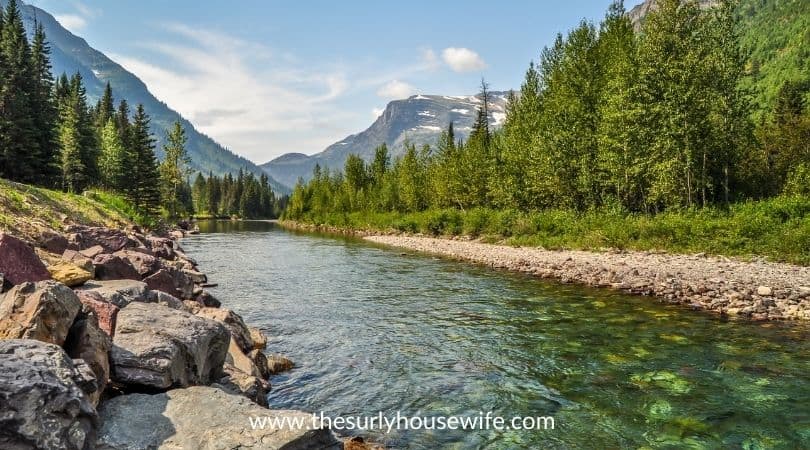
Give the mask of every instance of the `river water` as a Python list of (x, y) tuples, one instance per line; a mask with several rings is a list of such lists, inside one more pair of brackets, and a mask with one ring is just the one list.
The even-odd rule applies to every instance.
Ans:
[(651, 299), (556, 283), (372, 245), (359, 240), (287, 231), (267, 222), (202, 222), (203, 234), (183, 240), (185, 249), (220, 287), (211, 289), (216, 296), (270, 336), (268, 351), (289, 355), (298, 365), (293, 371), (271, 378), (270, 407), (324, 412), (329, 416), (386, 415), (475, 417), (487, 412), (505, 417), (508, 426), (513, 416), (554, 417), (554, 430), (404, 430), (387, 433), (378, 430), (359, 433), (395, 448), (433, 449), (514, 448), (810, 448), (810, 327), (730, 322), (680, 307), (662, 305)]

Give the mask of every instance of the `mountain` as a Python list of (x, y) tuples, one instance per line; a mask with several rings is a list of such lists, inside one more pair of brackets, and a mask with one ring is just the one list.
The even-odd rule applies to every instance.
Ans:
[[(94, 102), (100, 97), (107, 82), (111, 83), (116, 100), (125, 99), (133, 109), (138, 103), (142, 103), (152, 120), (152, 130), (158, 142), (157, 149), (158, 156), (162, 158), (162, 146), (168, 129), (176, 120), (180, 120), (185, 129), (188, 140), (187, 149), (192, 161), (192, 168), (205, 173), (211, 172), (215, 174), (234, 173), (241, 169), (259, 175), (264, 171), (250, 161), (233, 153), (199, 131), (187, 120), (178, 113), (152, 95), (145, 84), (141, 80), (105, 55), (89, 46), (85, 40), (73, 34), (59, 24), (51, 14), (37, 7), (20, 3), (19, 3), (25, 25), (30, 37), (33, 31), (35, 20), (43, 25), (51, 50), (52, 71), (55, 77), (65, 73), (69, 75), (79, 72), (84, 80), (89, 100)], [(284, 186), (272, 179), (271, 184), (275, 190), (282, 192), (288, 191)], [(0, 0), (0, 6), (5, 7), (7, 0)]]
[[(657, 4), (656, 0), (646, 0), (631, 9), (627, 14), (637, 31), (641, 29), (644, 19), (648, 15), (650, 11), (657, 9)], [(719, 4), (720, 0), (698, 0), (698, 3), (701, 8), (707, 9)]]
[[(403, 100), (396, 100), (389, 103), (384, 111), (369, 128), (362, 132), (350, 136), (328, 147), (320, 153), (310, 156), (298, 153), (288, 153), (260, 166), (274, 178), (288, 186), (294, 186), (299, 178), (309, 179), (316, 163), (325, 168), (341, 170), (349, 154), (356, 154), (369, 162), (373, 157), (375, 148), (384, 142), (388, 145), (392, 159), (402, 155), (407, 141), (419, 146), (426, 144), (433, 145), (442, 131), (452, 122), (457, 137), (464, 139), (468, 137), (475, 119), (476, 109), (482, 101), (476, 96), (457, 96), (415, 95)], [(495, 127), (500, 126), (506, 118), (507, 92), (492, 92), (490, 103), (490, 124)]]

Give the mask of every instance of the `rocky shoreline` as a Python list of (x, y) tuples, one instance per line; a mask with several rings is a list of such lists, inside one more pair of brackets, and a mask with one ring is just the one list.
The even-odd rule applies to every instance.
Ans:
[(597, 287), (610, 288), (637, 295), (654, 296), (667, 303), (685, 305), (694, 309), (707, 311), (730, 317), (760, 321), (771, 320), (810, 320), (810, 267), (760, 261), (748, 262), (704, 255), (680, 255), (650, 252), (615, 251), (611, 252), (560, 251), (490, 244), (468, 239), (448, 239), (419, 236), (372, 234), (360, 231), (355, 234), (371, 242), (476, 263), (495, 268), (525, 273), (540, 277)]
[(306, 448), (323, 449), (366, 448), (356, 439), (345, 443), (330, 430), (308, 420), (302, 429), (269, 426), (252, 429), (249, 417), (312, 417), (307, 412), (267, 410), (268, 376), (293, 366), (285, 357), (265, 355), (267, 339), (261, 330), (248, 326), (237, 313), (223, 307), (205, 288), (213, 286), (191, 257), (184, 253), (178, 241), (185, 235), (181, 229), (162, 236), (145, 233), (135, 226), (123, 230), (70, 224), (62, 232), (44, 231), (30, 243), (6, 233), (0, 233), (0, 318), (0, 448), (93, 449), (192, 448)]

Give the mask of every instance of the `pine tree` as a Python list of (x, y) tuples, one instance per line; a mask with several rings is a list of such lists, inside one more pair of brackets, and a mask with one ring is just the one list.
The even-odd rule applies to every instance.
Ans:
[(181, 189), (186, 182), (186, 178), (190, 175), (189, 165), (191, 161), (186, 151), (185, 147), (187, 140), (184, 129), (179, 121), (175, 121), (173, 127), (167, 134), (167, 142), (164, 146), (164, 159), (159, 168), (159, 172), (161, 177), (162, 193), (163, 200), (172, 218), (176, 217), (180, 209), (180, 199), (179, 194)]
[(35, 176), (32, 181), (36, 184), (52, 187), (59, 186), (58, 182), (60, 171), (58, 158), (57, 135), (57, 126), (58, 112), (53, 98), (54, 80), (51, 72), (50, 55), (50, 49), (41, 23), (35, 23), (35, 31), (31, 51), (31, 60), (33, 83), (33, 88), (30, 98), (38, 152), (37, 152)]
[(81, 161), (85, 169), (86, 180), (89, 186), (99, 179), (98, 161), (100, 152), (97, 139), (97, 133), (92, 121), (91, 111), (88, 105), (86, 91), (81, 73), (77, 72), (70, 80), (70, 107), (75, 109), (78, 119), (78, 130), (80, 138)]
[(31, 97), (34, 90), (31, 53), (19, 9), (16, 0), (9, 0), (3, 17), (0, 35), (0, 56), (2, 60), (3, 84), (0, 93), (0, 176), (18, 181), (31, 182), (36, 178), (36, 164), (40, 156), (40, 151), (32, 112)]
[(95, 109), (95, 125), (98, 130), (100, 130), (104, 128), (115, 113), (115, 109), (112, 88), (110, 82), (107, 82), (102, 96), (99, 100)]
[(157, 159), (155, 153), (155, 141), (152, 137), (149, 128), (150, 118), (146, 113), (142, 104), (138, 104), (132, 124), (129, 139), (132, 167), (131, 165), (132, 179), (128, 195), (133, 204), (145, 212), (153, 216), (157, 215), (160, 205), (160, 182)]

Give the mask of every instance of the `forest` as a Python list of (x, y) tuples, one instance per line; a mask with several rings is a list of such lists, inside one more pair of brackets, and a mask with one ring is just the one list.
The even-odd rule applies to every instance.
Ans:
[(316, 167), (312, 181), (296, 186), (284, 215), (289, 219), (338, 226), (376, 228), (435, 234), (495, 235), (546, 246), (658, 248), (764, 254), (795, 261), (810, 253), (810, 113), (807, 106), (810, 78), (806, 72), (782, 79), (772, 94), (758, 85), (774, 85), (774, 77), (757, 77), (739, 30), (746, 19), (736, 2), (725, 1), (715, 8), (702, 11), (694, 1), (662, 0), (636, 33), (620, 1), (614, 2), (599, 25), (585, 21), (542, 51), (539, 61), (530, 65), (521, 88), (510, 95), (504, 127), (494, 131), (488, 122), (488, 85), (482, 81), (476, 122), (467, 141), (456, 140), (452, 122), (435, 145), (418, 148), (409, 144), (403, 156), (392, 161), (386, 145), (380, 145), (372, 162), (350, 156), (342, 172), (332, 172)]
[[(160, 218), (173, 219), (189, 216), (200, 210), (209, 213), (211, 202), (192, 195), (185, 131), (177, 121), (167, 135), (163, 161), (157, 159), (155, 140), (150, 130), (150, 119), (142, 105), (137, 105), (133, 112), (125, 99), (115, 104), (112, 86), (108, 83), (103, 95), (94, 106), (89, 103), (81, 74), (63, 74), (55, 79), (51, 72), (50, 49), (41, 23), (36, 26), (30, 43), (27, 36), (17, 2), (10, 0), (5, 10), (0, 12), (0, 178), (75, 193), (96, 190), (121, 196), (134, 208), (133, 212), (143, 223), (153, 223)], [(210, 184), (218, 186), (215, 198), (224, 198), (221, 213), (248, 218), (269, 218), (278, 215), (279, 203), (266, 178), (240, 175), (235, 182), (229, 175), (224, 180), (209, 175)]]

